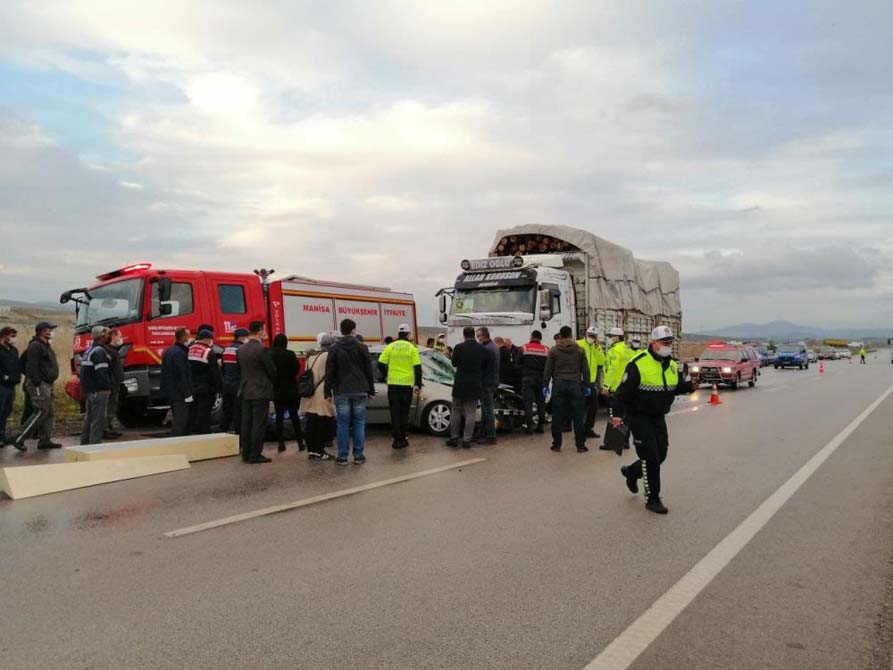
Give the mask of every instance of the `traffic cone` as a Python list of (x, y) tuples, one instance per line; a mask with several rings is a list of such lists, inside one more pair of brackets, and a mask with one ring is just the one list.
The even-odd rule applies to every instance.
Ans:
[(712, 389), (711, 397), (710, 398), (709, 405), (718, 405), (723, 404), (719, 396), (717, 384), (714, 382)]
[(825, 371), (824, 364), (823, 362), (820, 362), (818, 371), (819, 371), (820, 374), (824, 374)]

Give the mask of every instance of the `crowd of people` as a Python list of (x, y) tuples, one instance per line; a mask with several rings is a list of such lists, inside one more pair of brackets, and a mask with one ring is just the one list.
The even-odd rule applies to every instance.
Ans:
[[(599, 446), (620, 453), (629, 446), (629, 433), (634, 437), (638, 459), (621, 470), (630, 491), (638, 492), (638, 480), (644, 480), (647, 509), (662, 514), (667, 511), (660, 499), (660, 465), (666, 459), (668, 440), (665, 415), (677, 394), (693, 392), (692, 384), (681, 379), (670, 350), (675, 336), (665, 325), (655, 329), (645, 351), (636, 337), (627, 345), (622, 328), (610, 329), (605, 350), (599, 328), (591, 327), (576, 341), (569, 325), (561, 328), (551, 349), (543, 344), (541, 332), (534, 330), (528, 343), (518, 348), (508, 337), (492, 337), (488, 327), (466, 327), (456, 348), (447, 347), (444, 335), (427, 340), (428, 347), (447, 355), (455, 370), (448, 446), (469, 448), (474, 444), (496, 444), (496, 391), (503, 384), (523, 397), (527, 433), (544, 433), (547, 413), (551, 413), (551, 450), (562, 451), (564, 433), (572, 431), (577, 452), (588, 452), (587, 439), (602, 437), (595, 429), (600, 406), (608, 410), (606, 429), (622, 436)], [(365, 463), (366, 402), (376, 394), (371, 357), (353, 320), (344, 319), (337, 334), (320, 333), (302, 368), (285, 335), (277, 334), (268, 350), (263, 320), (235, 330), (231, 342), (219, 355), (211, 324), (200, 325), (193, 339), (187, 327), (175, 330), (175, 342), (162, 354), (161, 391), (171, 407), (171, 436), (210, 433), (215, 399), (222, 396), (221, 430), (238, 434), (242, 460), (252, 464), (272, 462), (263, 453), (271, 402), (275, 409), (275, 431), (279, 452), (286, 451), (285, 422), (291, 422), (297, 447), (313, 460), (331, 460), (340, 465)], [(51, 344), (56, 325), (41, 321), (22, 355), (15, 346), (17, 331), (9, 326), (0, 330), (0, 441), (25, 452), (27, 440), (36, 439), (38, 449), (56, 449), (62, 445), (52, 441), (54, 387), (60, 368)], [(121, 332), (100, 325), (92, 328), (90, 344), (78, 360), (84, 412), (80, 444), (94, 444), (122, 435), (115, 427), (119, 396), (124, 377)], [(386, 380), (394, 450), (407, 448), (410, 408), (423, 383), (420, 355), (407, 324), (401, 324), (396, 339), (389, 337), (377, 361)], [(21, 428), (15, 439), (9, 440), (5, 428), (20, 383), (25, 397)]]

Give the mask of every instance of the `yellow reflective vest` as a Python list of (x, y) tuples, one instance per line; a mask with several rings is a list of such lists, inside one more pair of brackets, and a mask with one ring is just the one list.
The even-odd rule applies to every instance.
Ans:
[(604, 386), (609, 392), (615, 392), (621, 383), (625, 368), (631, 357), (630, 352), (625, 342), (622, 340), (611, 345), (607, 352), (606, 356)]
[(605, 355), (598, 343), (591, 344), (584, 338), (577, 341), (578, 346), (582, 349), (586, 357), (590, 372), (590, 383), (595, 384), (598, 380), (599, 368), (605, 369)]
[(403, 339), (399, 339), (386, 346), (379, 357), (379, 362), (387, 366), (388, 371), (387, 378), (387, 384), (397, 386), (415, 386), (415, 366), (422, 364), (417, 347), (410, 341)]

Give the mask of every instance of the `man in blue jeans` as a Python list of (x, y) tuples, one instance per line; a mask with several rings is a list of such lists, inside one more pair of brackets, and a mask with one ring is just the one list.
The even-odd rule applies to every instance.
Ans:
[(335, 464), (347, 466), (351, 438), (353, 442), (353, 455), (355, 465), (367, 462), (364, 454), (365, 438), (366, 406), (369, 398), (374, 397), (375, 391), (370, 355), (367, 347), (356, 338), (356, 323), (350, 319), (344, 319), (340, 325), (341, 338), (329, 351), (326, 366), (324, 394), (326, 398), (334, 398), (337, 423), (337, 437), (338, 453)]
[(565, 419), (570, 417), (573, 424), (577, 452), (584, 453), (588, 451), (586, 445), (584, 396), (592, 392), (590, 378), (590, 369), (584, 353), (573, 339), (573, 332), (569, 326), (564, 326), (560, 329), (558, 342), (549, 352), (544, 373), (544, 383), (546, 387), (552, 382), (552, 399), (553, 411), (552, 432), (553, 442), (551, 449), (556, 452), (561, 450), (562, 442), (562, 429)]

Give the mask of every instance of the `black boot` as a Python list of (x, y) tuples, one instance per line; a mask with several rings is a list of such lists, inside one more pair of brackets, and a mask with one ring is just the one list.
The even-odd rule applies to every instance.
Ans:
[(286, 446), (284, 442), (279, 442), (278, 448), (278, 452), (281, 453), (286, 451)]
[(637, 478), (630, 474), (627, 466), (622, 466), (620, 470), (622, 475), (626, 481), (626, 485), (629, 491), (634, 494), (638, 494), (639, 490), (637, 482)]
[(657, 514), (666, 515), (668, 512), (668, 508), (664, 505), (659, 497), (656, 497), (646, 502), (646, 509)]

